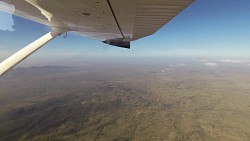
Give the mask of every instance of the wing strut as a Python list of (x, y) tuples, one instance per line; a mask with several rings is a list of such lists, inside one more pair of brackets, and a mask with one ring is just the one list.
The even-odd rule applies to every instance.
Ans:
[(54, 29), (54, 30), (46, 34), (33, 42), (25, 47), (8, 58), (1, 63), (0, 64), (0, 76), (2, 75), (10, 69), (19, 63), (34, 52), (40, 48), (48, 42), (59, 35), (60, 35), (65, 32), (60, 29)]

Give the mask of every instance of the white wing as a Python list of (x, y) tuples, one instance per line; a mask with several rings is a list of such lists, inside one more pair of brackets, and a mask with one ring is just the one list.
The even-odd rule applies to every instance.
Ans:
[[(82, 35), (98, 39), (103, 41), (106, 40), (121, 38), (127, 41), (131, 41), (153, 34), (194, 1), (192, 0), (1, 0), (7, 3), (15, 6), (15, 10), (13, 14), (53, 27), (61, 28), (76, 32)], [(0, 9), (1, 10), (7, 10), (5, 9)]]

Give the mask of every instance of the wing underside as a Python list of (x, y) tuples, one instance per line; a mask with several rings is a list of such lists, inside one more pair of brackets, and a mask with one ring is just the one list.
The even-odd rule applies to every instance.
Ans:
[[(80, 35), (89, 37), (104, 41), (117, 40), (124, 42), (128, 42), (150, 35), (154, 33), (193, 2), (193, 0), (0, 0), (0, 10), (13, 13), (14, 14), (55, 28), (61, 28), (66, 30), (75, 32)], [(10, 7), (14, 7), (14, 10), (12, 11)]]

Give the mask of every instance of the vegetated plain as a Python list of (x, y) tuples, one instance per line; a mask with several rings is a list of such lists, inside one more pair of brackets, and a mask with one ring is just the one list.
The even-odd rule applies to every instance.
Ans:
[(112, 63), (86, 63), (79, 67), (51, 66), (20, 68), (15, 69), (0, 79), (0, 140), (4, 141), (9, 140), (27, 141), (25, 140), (42, 141), (52, 140), (57, 141), (71, 140), (76, 141), (144, 141), (148, 140), (165, 141), (186, 141), (190, 140), (195, 141), (214, 141), (218, 140), (233, 141), (237, 140), (246, 141), (250, 139), (250, 66), (246, 64), (218, 62), (214, 65), (207, 65), (198, 59), (183, 60), (173, 59), (153, 62), (127, 63), (122, 62)]

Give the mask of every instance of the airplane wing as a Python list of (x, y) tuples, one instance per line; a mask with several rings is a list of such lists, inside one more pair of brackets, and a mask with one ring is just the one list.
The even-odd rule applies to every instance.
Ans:
[[(130, 42), (152, 34), (154, 33), (178, 14), (192, 3), (194, 0), (0, 0), (0, 10), (40, 23), (47, 25), (52, 28), (51, 36), (39, 42), (39, 47), (38, 47), (37, 43), (33, 42), (36, 47), (27, 54), (29, 55), (53, 38), (65, 32), (75, 32), (80, 35), (100, 40), (108, 44), (126, 48), (130, 48)], [(19, 61), (15, 63), (21, 62)]]
[[(53, 27), (65, 29), (76, 32), (81, 35), (97, 39), (102, 41), (120, 39), (127, 41), (131, 41), (150, 35), (154, 33), (189, 5), (194, 0), (1, 0), (4, 2), (15, 7), (15, 10), (13, 14)], [(7, 8), (0, 10), (8, 10)]]

